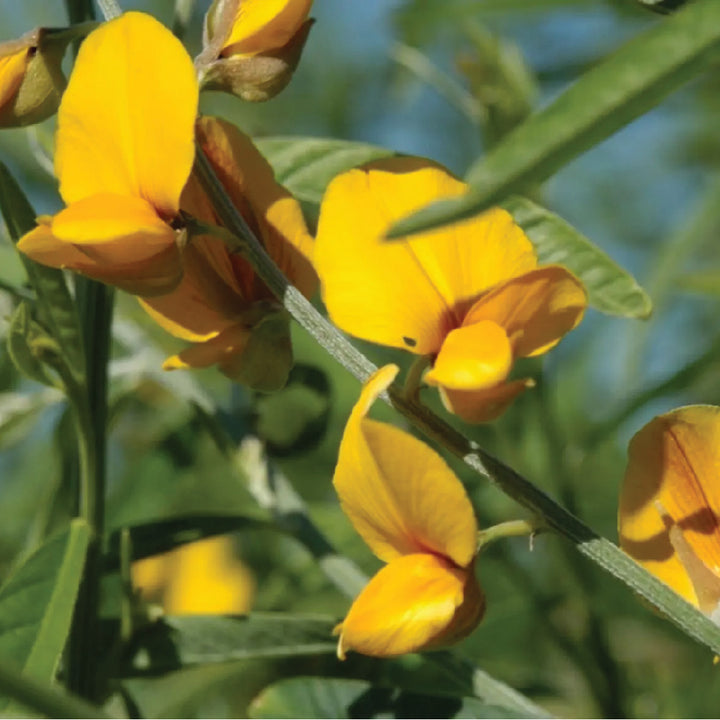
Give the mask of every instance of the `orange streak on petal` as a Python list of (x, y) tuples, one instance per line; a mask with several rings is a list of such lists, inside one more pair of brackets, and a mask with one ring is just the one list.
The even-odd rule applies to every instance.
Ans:
[(494, 387), (477, 391), (463, 391), (453, 390), (443, 387), (439, 388), (442, 402), (448, 411), (458, 416), (468, 423), (483, 423), (492, 421), (499, 417), (520, 394), (535, 384), (531, 379), (521, 379), (505, 383), (501, 383)]

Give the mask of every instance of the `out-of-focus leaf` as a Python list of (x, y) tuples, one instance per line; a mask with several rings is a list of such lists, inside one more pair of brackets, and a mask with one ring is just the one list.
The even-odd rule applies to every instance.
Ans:
[(266, 688), (252, 703), (250, 717), (257, 718), (354, 718), (360, 717), (371, 718), (379, 717), (402, 718), (412, 717), (423, 718), (445, 717), (450, 718), (509, 718), (522, 717), (517, 713), (511, 713), (500, 707), (487, 705), (475, 699), (433, 696), (399, 691), (379, 686), (360, 680), (300, 677), (282, 681)]
[(557, 263), (566, 266), (582, 281), (588, 293), (589, 305), (606, 314), (637, 318), (647, 318), (652, 310), (652, 303), (649, 297), (632, 276), (562, 218), (525, 198), (514, 196), (502, 203), (526, 233), (536, 249), (540, 263), (545, 264)]
[(256, 408), (257, 416), (256, 427), (257, 435), (265, 441), (270, 456), (284, 457), (309, 450), (322, 440), (326, 430), (330, 412), (330, 385), (326, 374), (318, 368), (303, 364), (296, 364), (292, 370), (285, 388), (275, 393), (258, 397)]
[(708, 295), (715, 297), (720, 297), (720, 268), (689, 273), (680, 276), (677, 281), (680, 288), (691, 292)]
[[(16, 308), (12, 315), (8, 330), (7, 341), (8, 352), (16, 368), (27, 377), (50, 387), (58, 387), (58, 381), (49, 374), (46, 365), (41, 358), (48, 358), (48, 353), (59, 354), (59, 346), (32, 317), (32, 312), (29, 305), (23, 300)], [(54, 357), (55, 362), (60, 358)]]
[[(70, 294), (62, 271), (40, 265), (22, 255), (21, 257), (31, 283), (37, 294), (37, 319), (59, 344), (67, 367), (81, 385), (85, 374), (85, 365), (81, 333), (77, 311), (73, 300)], [(11, 238), (15, 244), (25, 234), (36, 226), (36, 215), (26, 196), (5, 165), (0, 162), (0, 208)]]
[[(128, 528), (130, 533), (134, 560), (140, 559), (169, 551), (176, 547), (211, 536), (249, 529), (266, 529), (273, 526), (263, 519), (263, 515), (269, 515), (258, 508), (255, 516), (225, 515), (199, 515), (170, 518)], [(106, 569), (110, 571), (119, 568), (121, 531), (115, 531), (110, 535), (105, 560)]]
[(389, 237), (398, 237), (436, 227), (470, 217), (532, 184), (546, 179), (578, 155), (597, 144), (656, 105), (665, 97), (714, 61), (720, 50), (720, 4), (715, 0), (696, 0), (625, 45), (582, 77), (547, 107), (534, 115), (508, 135), (487, 155), (472, 166), (466, 178), (473, 188), (463, 199), (435, 203), (398, 223), (390, 230)]
[(243, 616), (200, 616), (168, 617), (141, 631), (136, 638), (135, 652), (130, 657), (127, 674), (149, 673), (156, 674), (199, 664), (259, 658), (281, 658), (317, 654), (334, 654), (337, 642), (331, 637), (336, 621), (325, 617), (262, 613), (253, 613)]
[(46, 408), (63, 400), (63, 395), (59, 391), (50, 389), (42, 389), (37, 392), (14, 392), (0, 393), (0, 448), (4, 448), (21, 439), (26, 435), (29, 425), (35, 421), (39, 413)]
[(368, 162), (393, 155), (393, 151), (380, 147), (362, 143), (331, 139), (324, 139), (301, 137), (271, 137), (256, 140), (257, 146), (273, 167), (278, 181), (286, 187), (298, 199), (312, 203), (319, 203), (328, 184), (337, 174)]
[(642, 6), (659, 13), (665, 14), (673, 11), (684, 5), (687, 0), (638, 0)]
[[(68, 636), (75, 602), (82, 575), (89, 538), (89, 529), (84, 520), (74, 519), (68, 530), (48, 540), (15, 571), (0, 589), (0, 658), (22, 668), (25, 675), (50, 684), (54, 681), (56, 668)], [(12, 714), (12, 705), (7, 698), (1, 698), (0, 709), (4, 714)]]

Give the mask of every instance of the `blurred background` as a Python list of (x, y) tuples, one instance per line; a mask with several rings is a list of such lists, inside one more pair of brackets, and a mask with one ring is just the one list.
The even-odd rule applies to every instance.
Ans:
[[(533, 375), (539, 383), (493, 426), (463, 430), (558, 499), (606, 537), (616, 541), (616, 506), (629, 437), (654, 415), (683, 404), (720, 402), (720, 328), (716, 320), (720, 287), (719, 78), (718, 72), (707, 74), (565, 168), (534, 194), (634, 274), (653, 299), (654, 314), (646, 321), (611, 318), (590, 310), (582, 325), (543, 361), (527, 361), (520, 371)], [(436, 159), (462, 177), (471, 162), (535, 109), (540, 108), (612, 50), (663, 18), (628, 0), (314, 0), (316, 23), (291, 86), (268, 104), (252, 105), (210, 93), (202, 99), (202, 111), (223, 115), (254, 137), (301, 135), (359, 141)], [(311, 517), (337, 547), (371, 573), (379, 565), (340, 512), (330, 482), (343, 426), (359, 385), (301, 331), (295, 333), (296, 357), (302, 369), (288, 388), (273, 396), (255, 396), (213, 371), (162, 373), (161, 360), (180, 345), (153, 325), (131, 297), (118, 295), (114, 337), (108, 521), (112, 528), (193, 512), (244, 512), (253, 502), (209, 432), (206, 415), (214, 415), (235, 440), (254, 432), (267, 442), (270, 455), (308, 505)], [(478, 571), (489, 601), (486, 619), (459, 650), (483, 668), (560, 716), (715, 717), (720, 701), (720, 685), (712, 658), (558, 538), (541, 535), (530, 552), (526, 539), (493, 544), (479, 560)], [(0, 568), (6, 568), (67, 517), (72, 467), (72, 431), (61, 396), (17, 375), (4, 349), (0, 350)], [(252, 609), (300, 611), (343, 616), (348, 604), (294, 539), (255, 529), (232, 536), (238, 560), (248, 569)], [(61, 207), (51, 166), (54, 119), (33, 128), (0, 132), (0, 155), (27, 192), (39, 214)], [(214, 680), (224, 691), (175, 694), (154, 714), (231, 717), (242, 674)], [(38, 25), (66, 25), (63, 2), (0, 0), (0, 40), (11, 39)], [(483, 525), (523, 516), (523, 511), (494, 488), (473, 482), (473, 500)], [(4, 228), (0, 225), (0, 287), (22, 285), (24, 276)], [(172, 1), (123, 2), (123, 9), (145, 9), (170, 26), (175, 5)], [(191, 54), (198, 53), (206, 2), (197, 2), (185, 39)], [(0, 291), (0, 330), (12, 307), (12, 294)], [(373, 361), (407, 359), (363, 344)], [(169, 676), (163, 680), (174, 692), (185, 682)], [(377, 416), (401, 423), (388, 409)], [(451, 462), (461, 477), (469, 481), (459, 463)]]

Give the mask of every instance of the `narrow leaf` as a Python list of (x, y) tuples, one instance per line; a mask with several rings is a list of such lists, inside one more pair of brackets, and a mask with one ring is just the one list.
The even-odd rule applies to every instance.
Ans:
[(486, 156), (471, 167), (467, 177), (472, 189), (463, 199), (438, 202), (399, 222), (388, 232), (388, 237), (396, 238), (468, 218), (537, 182), (545, 180), (571, 160), (608, 137), (650, 109), (692, 77), (707, 68), (720, 51), (720, 4), (715, 0), (696, 0), (631, 41), (584, 75), (547, 107), (534, 115), (507, 136)]
[(277, 181), (284, 185), (297, 199), (319, 204), (328, 184), (337, 174), (371, 161), (395, 154), (387, 149), (362, 143), (331, 139), (323, 139), (300, 137), (273, 137), (255, 140), (256, 144), (275, 171)]
[[(38, 320), (49, 331), (59, 344), (68, 367), (80, 384), (84, 376), (84, 356), (82, 348), (82, 340), (76, 307), (70, 294), (62, 271), (40, 265), (21, 254), (22, 260), (32, 284), (37, 294), (37, 308)], [(11, 238), (15, 244), (24, 235), (36, 226), (36, 215), (26, 196), (5, 165), (0, 162), (0, 208)]]
[(263, 658), (281, 658), (317, 654), (334, 654), (336, 645), (331, 632), (336, 623), (332, 618), (283, 614), (253, 613), (245, 616), (196, 616), (168, 617), (143, 630), (137, 639), (136, 650), (127, 669), (128, 674), (165, 672), (199, 664)]
[[(52, 685), (58, 662), (68, 636), (74, 607), (82, 575), (89, 538), (89, 528), (82, 519), (74, 519), (68, 530), (50, 539), (25, 561), (0, 589), (0, 660), (5, 660), (21, 667), (24, 675)], [(1, 698), (0, 713), (9, 713), (7, 699)]]
[(545, 264), (557, 263), (566, 266), (582, 281), (587, 291), (590, 305), (600, 311), (612, 315), (645, 319), (651, 313), (652, 305), (650, 298), (631, 275), (562, 218), (525, 198), (514, 196), (501, 203), (503, 207), (511, 213), (516, 221), (524, 230), (535, 247), (540, 263)]

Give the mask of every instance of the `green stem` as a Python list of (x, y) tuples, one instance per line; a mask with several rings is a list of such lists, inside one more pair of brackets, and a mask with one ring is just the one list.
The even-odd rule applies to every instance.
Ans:
[(427, 355), (416, 357), (409, 369), (405, 380), (403, 392), (406, 398), (409, 402), (417, 403), (421, 402), (419, 396), (423, 373), (431, 365), (431, 358)]
[(489, 527), (478, 532), (478, 550), (502, 538), (529, 536), (532, 541), (533, 536), (542, 531), (543, 525), (524, 520), (514, 520), (505, 522)]
[(105, 20), (110, 20), (121, 15), (122, 11), (116, 0), (97, 0), (100, 8)]
[(100, 650), (98, 646), (98, 619), (99, 589), (102, 572), (101, 547), (104, 530), (104, 506), (106, 475), (106, 444), (108, 365), (110, 348), (113, 289), (86, 278), (77, 278), (76, 293), (82, 325), (85, 354), (86, 378), (85, 386), (70, 392), (77, 422), (80, 479), (79, 486), (79, 515), (87, 521), (91, 532), (85, 571), (78, 598), (70, 643), (69, 687), (77, 693), (91, 699), (99, 695), (98, 661)]
[[(409, 402), (394, 385), (388, 393), (393, 406), (427, 436), (460, 458), (481, 477), (490, 479), (507, 494), (533, 513), (542, 517), (547, 524), (575, 545), (577, 550), (644, 598), (686, 633), (715, 652), (720, 654), (720, 628), (666, 585), (646, 571), (615, 545), (595, 532), (528, 480), (465, 437), (425, 407)], [(313, 307), (297, 289), (290, 284), (267, 254), (231, 201), (202, 150), (197, 150), (195, 170), (221, 221), (238, 238), (231, 246), (247, 257), (265, 283), (300, 325), (333, 357), (360, 381), (364, 381), (377, 368), (363, 355)]]

